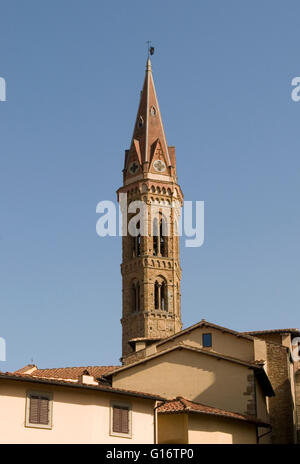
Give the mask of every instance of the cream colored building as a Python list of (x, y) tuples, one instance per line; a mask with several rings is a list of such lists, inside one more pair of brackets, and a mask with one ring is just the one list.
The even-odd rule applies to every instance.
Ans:
[[(28, 366), (20, 372), (0, 374), (0, 406), (1, 410), (0, 429), (0, 443), (33, 443), (56, 444), (60, 443), (107, 444), (115, 444), (214, 443), (256, 443), (259, 430), (268, 430), (270, 425), (251, 416), (232, 412), (218, 408), (206, 406), (180, 398), (168, 401), (160, 396), (111, 387), (105, 383), (103, 378), (96, 379), (88, 373), (87, 368), (66, 369), (38, 369), (34, 366)], [(120, 412), (125, 415), (120, 422)], [(100, 366), (93, 369), (101, 370)], [(80, 370), (82, 375), (77, 375)]]
[[(125, 153), (122, 185), (117, 192), (120, 204), (125, 195), (126, 208), (139, 199), (146, 211), (137, 224), (143, 220), (148, 226), (149, 233), (143, 235), (140, 227), (137, 235), (123, 235), (122, 240), (122, 366), (93, 366), (73, 368), (42, 369), (29, 365), (13, 373), (0, 373), (0, 440), (4, 443), (187, 443), (224, 443), (228, 444), (259, 443), (296, 443), (299, 418), (299, 375), (295, 376), (296, 369), (292, 357), (292, 339), (300, 335), (298, 329), (288, 329), (242, 333), (203, 320), (182, 331), (181, 311), (181, 271), (179, 253), (178, 221), (183, 200), (183, 194), (177, 179), (175, 148), (167, 144), (153, 79), (151, 62), (148, 58), (145, 78), (130, 147)], [(132, 210), (127, 217), (127, 228), (133, 217)]]
[(40, 378), (25, 374), (7, 374), (0, 374), (0, 443), (46, 443), (51, 444), (66, 443), (95, 444), (99, 443), (112, 444), (120, 443), (129, 444), (154, 443), (155, 421), (154, 407), (159, 397), (136, 392), (132, 392), (101, 385), (91, 375), (82, 375), (76, 380), (52, 378)]

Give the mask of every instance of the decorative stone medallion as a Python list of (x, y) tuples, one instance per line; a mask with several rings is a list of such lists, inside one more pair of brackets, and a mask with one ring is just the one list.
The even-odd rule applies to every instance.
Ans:
[(164, 162), (165, 161), (160, 160), (156, 160), (153, 164), (154, 169), (159, 172), (164, 172), (166, 170), (166, 166)]

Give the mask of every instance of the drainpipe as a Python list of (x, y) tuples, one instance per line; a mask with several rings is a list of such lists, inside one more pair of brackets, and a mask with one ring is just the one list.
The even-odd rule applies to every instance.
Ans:
[(166, 401), (166, 400), (164, 401), (160, 401), (156, 402), (156, 404), (154, 408), (154, 444), (156, 444), (158, 443), (157, 434), (158, 430), (157, 423), (157, 408), (163, 405)]

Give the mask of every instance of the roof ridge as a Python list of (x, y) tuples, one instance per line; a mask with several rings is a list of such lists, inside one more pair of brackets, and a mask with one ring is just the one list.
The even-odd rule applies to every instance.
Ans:
[(0, 372), (0, 377), (5, 379), (10, 378), (13, 380), (21, 380), (28, 381), (36, 383), (41, 383), (74, 387), (76, 388), (80, 388), (97, 390), (105, 392), (120, 393), (128, 394), (133, 396), (137, 396), (147, 398), (161, 400), (165, 401), (165, 398), (159, 395), (140, 391), (130, 390), (125, 389), (102, 384), (94, 385), (84, 384), (63, 379), (42, 378), (40, 377), (35, 378), (29, 374), (20, 374), (12, 372)]
[(157, 345), (161, 345), (172, 339), (177, 337), (185, 333), (195, 329), (202, 326), (210, 326), (217, 329), (230, 333), (239, 337), (243, 337), (251, 339), (253, 339), (253, 337), (252, 337), (245, 332), (234, 330), (208, 321), (204, 319), (201, 319), (200, 321), (184, 329), (168, 337), (164, 338), (159, 342), (158, 341)]
[[(158, 409), (158, 413), (176, 413), (185, 412), (198, 413), (210, 415), (214, 415), (237, 420), (242, 420), (252, 422), (259, 424), (264, 427), (269, 427), (270, 425), (257, 417), (250, 416), (243, 413), (219, 408), (214, 406), (210, 406), (205, 404), (186, 399), (186, 398), (178, 396), (174, 399), (165, 401)], [(183, 410), (176, 408), (175, 402), (180, 402), (184, 406)], [(168, 408), (168, 404), (171, 407), (173, 402), (174, 408)]]
[[(33, 372), (40, 371), (51, 370), (70, 369), (79, 369), (96, 368), (115, 367), (119, 367), (119, 365), (88, 365), (84, 366), (71, 366), (61, 367), (43, 368), (38, 368)], [(16, 370), (15, 372), (17, 372)]]
[(238, 358), (231, 357), (217, 352), (207, 350), (203, 348), (198, 348), (187, 344), (182, 341), (174, 346), (161, 351), (156, 352), (146, 357), (129, 364), (125, 365), (119, 366), (113, 371), (103, 375), (104, 377), (109, 376), (124, 370), (131, 368), (135, 366), (149, 361), (155, 358), (176, 350), (185, 349), (196, 352), (206, 355), (226, 360), (230, 362), (234, 362), (239, 364), (257, 369), (263, 369), (263, 366), (252, 361), (245, 361)]

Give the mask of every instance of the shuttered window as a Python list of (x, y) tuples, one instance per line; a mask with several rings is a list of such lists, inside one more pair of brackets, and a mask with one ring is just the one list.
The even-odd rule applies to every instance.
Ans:
[(203, 333), (202, 336), (202, 343), (203, 347), (212, 347), (212, 334), (210, 333)]
[(128, 407), (118, 406), (113, 406), (113, 411), (112, 425), (112, 429), (113, 433), (129, 434), (129, 409)]
[(33, 392), (28, 394), (27, 412), (26, 423), (27, 426), (33, 426), (51, 428), (51, 409), (52, 395), (48, 394), (38, 393)]

